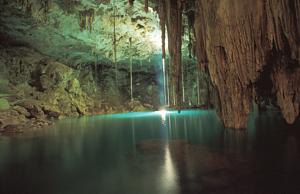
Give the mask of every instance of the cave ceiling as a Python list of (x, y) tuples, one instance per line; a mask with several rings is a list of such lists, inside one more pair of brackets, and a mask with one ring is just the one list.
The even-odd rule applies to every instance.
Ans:
[[(74, 63), (91, 63), (97, 61), (113, 61), (113, 42), (114, 29), (116, 36), (116, 45), (117, 61), (128, 60), (131, 53), (136, 60), (146, 60), (153, 55), (160, 52), (159, 41), (160, 36), (158, 16), (154, 10), (150, 7), (148, 12), (144, 12), (144, 1), (135, 0), (132, 6), (129, 5), (127, 0), (120, 0), (113, 2), (107, 0), (15, 0), (11, 1), (5, 0), (0, 1), (1, 5), (0, 20), (0, 40), (2, 45), (9, 46), (26, 46), (31, 47), (43, 54), (67, 64)], [(130, 38), (132, 43), (130, 48), (129, 42)]]

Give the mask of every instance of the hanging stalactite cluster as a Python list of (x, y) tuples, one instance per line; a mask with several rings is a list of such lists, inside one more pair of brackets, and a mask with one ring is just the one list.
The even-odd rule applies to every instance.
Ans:
[(144, 11), (147, 12), (148, 12), (149, 3), (148, 0), (144, 0)]
[[(109, 57), (113, 53), (113, 62), (117, 63), (117, 45), (118, 47), (118, 58), (126, 58), (126, 47), (121, 48), (122, 39), (128, 40), (128, 34), (132, 37), (140, 31), (144, 30), (149, 23), (137, 21), (147, 15), (151, 15), (152, 8), (157, 11), (160, 21), (162, 44), (162, 57), (166, 63), (169, 104), (174, 107), (180, 107), (184, 98), (184, 76), (188, 76), (183, 73), (182, 52), (188, 53), (189, 58), (195, 59), (197, 66), (197, 74), (207, 79), (207, 88), (212, 84), (217, 89), (219, 98), (223, 100), (219, 104), (221, 117), (227, 127), (242, 128), (246, 126), (248, 114), (251, 110), (253, 102), (259, 103), (259, 99), (272, 97), (274, 104), (280, 107), (286, 120), (290, 123), (294, 122), (300, 113), (299, 76), (299, 52), (300, 29), (299, 25), (300, 15), (299, 0), (221, 0), (217, 1), (209, 0), (107, 0), (84, 1), (74, 0), (53, 1), (53, 14), (47, 14), (51, 8), (51, 0), (1, 0), (1, 5), (13, 8), (24, 16), (30, 16), (35, 21), (46, 21), (58, 28), (68, 21), (74, 21), (78, 29), (78, 18), (72, 20), (71, 11), (79, 17), (80, 30), (89, 30), (98, 35), (110, 28), (108, 35), (112, 39), (102, 38), (94, 42), (102, 44), (95, 44), (104, 55)], [(101, 32), (93, 29), (94, 15), (95, 11), (103, 12), (110, 17), (101, 19)], [(129, 31), (122, 27), (123, 33), (118, 33), (120, 23), (133, 26)], [(71, 12), (63, 15), (60, 21), (55, 17), (61, 15), (59, 8), (65, 11), (67, 6)], [(127, 10), (135, 11), (137, 16), (126, 19)], [(147, 38), (143, 35), (139, 40), (141, 44), (146, 42)], [(132, 9), (128, 9), (127, 2), (131, 7), (135, 3), (139, 5), (138, 11), (137, 6)], [(268, 86), (260, 86), (266, 79)], [(61, 35), (70, 34), (74, 32), (63, 33)], [(82, 33), (78, 33), (78, 37), (81, 37)], [(168, 45), (168, 54), (165, 52)], [(116, 65), (116, 78), (118, 78)], [(156, 21), (154, 17), (150, 21)], [(101, 10), (96, 7), (101, 6)]]
[(168, 41), (169, 55), (169, 63), (167, 71), (170, 76), (168, 76), (169, 90), (168, 88), (169, 94), (169, 99), (170, 105), (175, 106), (181, 106), (182, 100), (182, 89), (181, 85), (182, 85), (181, 79), (182, 73), (181, 57), (182, 35), (183, 30), (182, 29), (182, 14), (184, 6), (184, 1), (180, 0), (174, 1), (169, 0), (163, 1), (165, 0), (160, 0), (157, 2), (158, 6), (158, 12), (160, 20), (160, 24), (162, 33), (162, 55), (164, 59), (166, 55), (165, 52), (165, 31), (167, 30)]
[(166, 32), (168, 40), (169, 59), (167, 65), (168, 89), (168, 101), (170, 106), (176, 107), (180, 107), (184, 100), (183, 74), (182, 55), (183, 37), (186, 33), (184, 29), (187, 27), (188, 41), (188, 45), (187, 45), (190, 59), (196, 55), (196, 46), (194, 24), (195, 11), (194, 8), (195, 0), (178, 0), (174, 1), (168, 0), (157, 0), (154, 2), (157, 6), (155, 9), (159, 15), (161, 32), (162, 32), (162, 58), (166, 60), (166, 48), (165, 44), (166, 40)]
[(47, 14), (48, 14), (51, 7), (51, 0), (42, 0), (38, 1), (32, 0), (17, 0), (17, 3), (25, 14), (29, 16), (33, 17), (39, 21), (44, 22), (42, 21), (47, 21)]
[(73, 12), (75, 7), (81, 4), (80, 3), (80, 2), (76, 0), (63, 0), (62, 3), (62, 5), (63, 9), (69, 13), (72, 13)]
[(188, 36), (188, 46), (189, 58), (191, 58), (195, 56), (196, 50), (195, 46), (196, 44), (194, 35), (195, 33), (194, 29), (195, 15), (195, 8), (194, 10), (195, 4), (195, 0), (190, 0), (186, 2), (184, 11), (183, 12), (187, 20)]
[[(180, 106), (181, 100), (181, 73), (182, 69), (181, 62), (181, 50), (183, 31), (183, 13), (187, 16), (189, 42), (188, 47), (189, 57), (196, 55), (198, 67), (198, 71), (204, 72), (209, 81), (207, 85), (212, 83), (218, 91), (217, 93), (222, 100), (219, 105), (221, 118), (222, 118), (226, 127), (239, 128), (245, 128), (248, 114), (250, 112), (252, 101), (260, 95), (255, 91), (255, 87), (261, 87), (255, 83), (260, 76), (271, 76), (264, 73), (264, 67), (270, 64), (270, 60), (285, 58), (284, 62), (279, 61), (287, 66), (291, 66), (289, 61), (296, 61), (296, 67), (299, 68), (299, 47), (296, 41), (300, 38), (299, 31), (299, 5), (298, 1), (285, 1), (281, 0), (265, 1), (243, 1), (233, 0), (215, 1), (203, 0), (199, 1), (191, 0), (156, 0), (162, 33), (162, 54), (165, 59), (165, 50), (164, 46), (165, 38), (165, 32), (167, 29), (168, 40), (169, 60), (168, 71), (170, 76), (169, 85), (170, 101), (172, 106)], [(281, 71), (272, 74), (271, 88), (276, 91), (277, 97), (277, 102), (283, 112), (284, 117), (291, 124), (299, 114), (299, 104), (298, 91), (299, 85), (290, 83), (299, 83), (295, 75), (299, 72), (297, 68), (293, 74)], [(278, 62), (273, 61), (270, 68), (276, 69)], [(287, 82), (280, 81), (280, 79), (284, 80), (291, 79), (292, 76), (294, 79)], [(275, 53), (276, 57), (270, 58), (270, 53)], [(283, 90), (284, 87), (289, 88), (290, 92)], [(287, 95), (294, 96), (294, 98), (286, 98)]]
[[(300, 102), (299, 95), (299, 55), (299, 46), (298, 41), (300, 36), (299, 32), (300, 10), (299, 1), (287, 0), (268, 0), (264, 1), (258, 0), (253, 1), (247, 0), (242, 1), (234, 0), (214, 1), (202, 0), (196, 2), (195, 7), (196, 11), (195, 24), (195, 32), (197, 44), (197, 55), (198, 63), (200, 67), (209, 69), (211, 80), (218, 90), (220, 98), (221, 117), (226, 127), (239, 128), (245, 128), (247, 123), (248, 114), (251, 110), (253, 101), (261, 97), (260, 90), (270, 90), (268, 98), (277, 96), (276, 103), (280, 107), (284, 117), (289, 123), (293, 123), (299, 114), (299, 106)], [(263, 78), (269, 80), (269, 85), (262, 85), (259, 81)], [(293, 71), (286, 70), (293, 69)]]
[[(182, 51), (183, 37), (185, 32), (184, 28), (187, 28), (188, 40), (188, 52), (190, 58), (196, 57), (198, 62), (198, 70), (201, 75), (206, 81), (208, 91), (207, 102), (207, 106), (209, 107), (211, 103), (211, 99), (210, 90), (212, 83), (209, 75), (208, 60), (206, 56), (205, 43), (204, 36), (199, 37), (199, 34), (203, 34), (204, 29), (199, 26), (199, 19), (203, 13), (197, 11), (196, 7), (198, 6), (199, 2), (194, 0), (156, 0), (154, 1), (150, 1), (156, 4), (156, 8), (153, 9), (157, 11), (160, 21), (160, 26), (162, 34), (161, 36), (162, 40), (162, 58), (166, 60), (166, 38), (168, 38), (168, 61), (166, 70), (168, 87), (168, 104), (173, 107), (180, 108), (184, 100), (183, 89), (184, 91), (183, 83), (184, 85), (183, 78)], [(145, 12), (149, 2), (145, 0)], [(195, 17), (198, 17), (197, 22), (195, 22)]]
[(181, 54), (182, 38), (182, 15), (183, 5), (181, 0), (177, 0), (176, 2), (169, 0), (165, 1), (166, 7), (166, 14), (167, 12), (166, 22), (168, 38), (169, 57), (170, 87), (169, 89), (170, 93), (170, 104), (174, 106), (180, 106), (182, 102), (182, 85), (181, 80), (182, 72), (181, 74), (182, 68)]
[(91, 32), (93, 28), (94, 16), (94, 9), (89, 9), (87, 10), (81, 11), (79, 12), (80, 18), (80, 29), (83, 30), (87, 30)]
[(28, 0), (18, 0), (18, 2), (22, 9), (27, 15), (31, 14), (33, 3)]

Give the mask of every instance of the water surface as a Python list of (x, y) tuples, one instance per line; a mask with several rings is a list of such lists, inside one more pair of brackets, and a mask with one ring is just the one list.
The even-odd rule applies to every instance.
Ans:
[(240, 131), (224, 129), (214, 111), (201, 111), (193, 110), (177, 112), (160, 112), (132, 113), (86, 117), (59, 121), (48, 129), (36, 131), (16, 137), (10, 137), (0, 136), (0, 194), (7, 194), (114, 194), (151, 194), (226, 193), (297, 193), (300, 189), (300, 124), (299, 119), (293, 127), (286, 124), (279, 113), (273, 112), (251, 115), (247, 130)]

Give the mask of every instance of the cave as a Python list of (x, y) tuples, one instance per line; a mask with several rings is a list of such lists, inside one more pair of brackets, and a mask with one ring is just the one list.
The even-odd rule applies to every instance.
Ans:
[(143, 193), (182, 194), (211, 193), (299, 193), (300, 186), (300, 0), (9, 0), (0, 0), (0, 194), (72, 194), (95, 193), (115, 194), (122, 193), (139, 194)]

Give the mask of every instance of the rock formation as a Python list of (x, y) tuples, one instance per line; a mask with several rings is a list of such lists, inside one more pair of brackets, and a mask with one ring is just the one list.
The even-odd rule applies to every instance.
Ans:
[[(142, 77), (148, 77), (152, 87), (146, 91), (143, 89), (135, 89), (136, 101), (129, 103), (128, 87), (126, 80), (120, 87), (123, 94), (120, 99), (118, 90), (114, 85), (113, 73), (111, 68), (105, 69), (100, 67), (98, 73), (102, 79), (96, 79), (93, 74), (94, 72), (90, 68), (78, 67), (75, 69), (59, 62), (53, 60), (27, 47), (0, 47), (0, 62), (1, 74), (0, 81), (1, 85), (0, 89), (0, 132), (7, 133), (11, 133), (22, 132), (26, 129), (38, 128), (50, 124), (52, 119), (58, 119), (67, 117), (129, 111), (143, 111), (153, 109), (152, 103), (157, 101), (157, 95), (151, 96), (156, 93), (155, 83), (152, 80), (154, 75), (147, 75)], [(127, 76), (128, 71), (119, 75)], [(142, 81), (134, 79), (138, 81), (141, 85)]]
[[(280, 108), (284, 117), (288, 123), (293, 123), (299, 115), (300, 93), (300, 72), (299, 67), (300, 45), (300, 0), (195, 0), (126, 0), (110, 2), (109, 0), (61, 1), (51, 0), (15, 0), (11, 1), (1, 0), (0, 15), (1, 70), (0, 89), (0, 108), (6, 111), (16, 109), (27, 117), (56, 116), (71, 116), (101, 112), (107, 112), (129, 110), (144, 110), (146, 104), (158, 106), (159, 81), (155, 77), (159, 60), (163, 58), (166, 64), (169, 104), (176, 108), (192, 104), (209, 106), (214, 103), (225, 126), (231, 128), (246, 128), (247, 118), (254, 102), (260, 106), (271, 105)], [(133, 75), (135, 101), (129, 102), (129, 60), (135, 63)], [(156, 48), (151, 39), (160, 26), (162, 33), (162, 50)], [(162, 55), (160, 59), (151, 61), (158, 54)], [(5, 95), (16, 93), (17, 98)], [(22, 102), (15, 103), (21, 96)], [(156, 12), (160, 20), (158, 23)], [(100, 102), (101, 108), (96, 102)]]
[[(292, 123), (299, 114), (299, 90), (300, 86), (299, 77), (299, 69), (300, 49), (299, 44), (300, 38), (299, 34), (300, 27), (299, 23), (300, 19), (300, 1), (296, 0), (259, 0), (253, 1), (247, 0), (243, 1), (235, 0), (220, 0), (214, 1), (203, 0), (199, 1), (195, 1), (195, 20), (194, 25), (196, 41), (197, 55), (199, 66), (203, 68), (208, 67), (211, 78), (213, 83), (219, 92), (220, 102), (221, 116), (226, 127), (239, 128), (246, 128), (247, 116), (251, 109), (252, 102), (259, 98), (261, 94), (257, 91), (266, 90), (272, 90), (270, 95), (277, 95), (277, 102), (281, 109), (284, 117), (288, 123)], [(271, 79), (271, 85), (262, 85), (257, 81), (263, 78), (267, 79)]]

